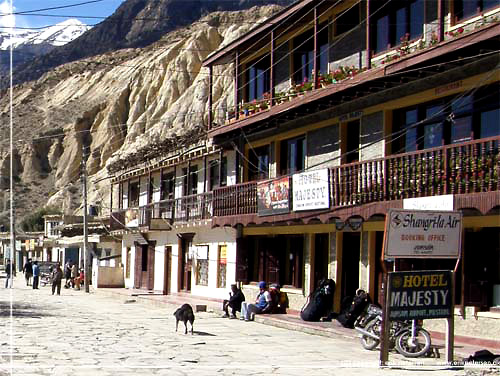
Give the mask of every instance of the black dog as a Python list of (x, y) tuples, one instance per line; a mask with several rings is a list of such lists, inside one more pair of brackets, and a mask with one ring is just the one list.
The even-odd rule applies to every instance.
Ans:
[(176, 320), (176, 331), (177, 333), (178, 325), (179, 321), (183, 321), (185, 326), (185, 334), (187, 334), (187, 322), (189, 321), (191, 325), (191, 334), (193, 334), (193, 324), (195, 317), (192, 308), (189, 304), (183, 304), (181, 307), (176, 310), (173, 314), (175, 316)]

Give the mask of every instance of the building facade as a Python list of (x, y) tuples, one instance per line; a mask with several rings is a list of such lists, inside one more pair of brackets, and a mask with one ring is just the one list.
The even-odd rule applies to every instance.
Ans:
[(385, 217), (390, 208), (430, 208), (463, 212), (462, 254), (458, 265), (455, 260), (408, 260), (386, 263), (387, 269), (457, 268), (456, 302), (463, 312), (469, 307), (487, 312), (500, 303), (496, 292), (500, 283), (500, 191), (499, 60), (500, 8), (495, 1), (355, 1), (329, 2), (306, 0), (293, 4), (243, 36), (210, 55), (203, 64), (210, 73), (210, 88), (220, 65), (234, 65), (234, 104), (230, 108), (210, 89), (208, 139), (203, 137), (189, 146), (173, 148), (160, 158), (116, 171), (112, 186), (112, 232), (123, 237), (122, 250), (126, 286), (173, 293), (188, 292), (194, 295), (218, 298), (226, 297), (229, 284), (237, 281), (251, 297), (260, 279), (281, 284), (288, 293), (292, 307), (299, 310), (322, 278), (336, 280), (335, 308), (338, 312), (343, 297), (352, 296), (359, 287), (367, 289), (375, 302), (382, 303), (382, 252)]

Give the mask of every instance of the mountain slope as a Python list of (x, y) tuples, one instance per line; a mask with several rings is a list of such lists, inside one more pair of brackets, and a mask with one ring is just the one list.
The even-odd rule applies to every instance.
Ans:
[[(15, 137), (14, 170), (16, 177), (16, 206), (19, 218), (45, 204), (55, 204), (69, 213), (81, 204), (79, 175), (83, 148), (91, 153), (87, 165), (90, 176), (89, 203), (100, 205), (105, 213), (109, 208), (109, 183), (107, 166), (118, 161), (128, 163), (149, 146), (173, 140), (178, 144), (180, 140), (203, 131), (207, 121), (208, 74), (201, 66), (202, 61), (212, 52), (251, 29), (257, 22), (261, 22), (282, 8), (275, 6), (264, 6), (236, 12), (214, 12), (189, 26), (169, 33), (155, 43), (143, 48), (128, 48), (61, 65), (35, 81), (15, 86), (13, 103)], [(1, 191), (8, 188), (9, 157), (8, 148), (9, 95), (0, 95), (0, 101), (0, 212), (7, 202)], [(214, 108), (228, 107), (233, 101), (233, 67), (229, 65), (215, 68)]]
[[(14, 84), (20, 83), (36, 79), (49, 70), (61, 64), (119, 49), (144, 47), (158, 40), (167, 33), (190, 24), (202, 16), (215, 11), (234, 11), (247, 9), (254, 6), (268, 4), (288, 5), (294, 2), (293, 0), (185, 0), (127, 0), (116, 10), (114, 14), (88, 31), (76, 40), (53, 50), (48, 53), (29, 62), (18, 68), (15, 73)], [(1, 83), (4, 88), (9, 83), (4, 79)]]

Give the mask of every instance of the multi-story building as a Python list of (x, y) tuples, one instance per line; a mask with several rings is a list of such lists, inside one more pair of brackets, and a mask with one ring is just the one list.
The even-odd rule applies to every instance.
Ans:
[[(361, 287), (367, 289), (375, 301), (381, 302), (381, 260), (385, 215), (390, 208), (419, 207), (462, 211), (464, 218), (462, 257), (458, 266), (456, 303), (488, 310), (495, 302), (494, 290), (500, 283), (500, 254), (499, 225), (500, 191), (499, 62), (500, 6), (492, 1), (323, 1), (305, 0), (296, 2), (240, 38), (213, 53), (203, 63), (210, 73), (210, 85), (218, 65), (234, 64), (234, 105), (230, 109), (209, 90), (209, 138), (131, 168), (114, 171), (111, 205), (118, 209), (111, 217), (113, 233), (122, 235), (126, 286), (173, 293), (181, 291), (218, 298), (226, 296), (229, 284), (238, 280), (251, 297), (259, 280), (280, 283), (287, 291), (293, 308), (299, 309), (322, 277), (336, 280), (335, 309), (339, 310), (341, 301)], [(433, 268), (454, 268), (456, 260), (407, 260), (394, 267)]]
[[(375, 301), (381, 302), (381, 258), (385, 215), (389, 208), (422, 207), (463, 211), (463, 251), (457, 274), (457, 303), (463, 306), (492, 307), (500, 281), (499, 192), (499, 58), (500, 8), (497, 2), (483, 1), (304, 1), (291, 5), (250, 32), (209, 56), (204, 63), (212, 76), (218, 65), (231, 63), (234, 67), (234, 107), (219, 107), (218, 97), (210, 98), (212, 119), (208, 137), (223, 151), (236, 151), (236, 184), (213, 190), (213, 226), (237, 228), (240, 235), (236, 257), (237, 280), (247, 284), (261, 279), (287, 286), (297, 308), (322, 278), (329, 277), (336, 281), (335, 308), (339, 309), (341, 300), (361, 287), (367, 289)], [(396, 267), (431, 268), (454, 268), (455, 260), (408, 260)]]
[(220, 150), (212, 146), (203, 138), (156, 160), (138, 166), (134, 169), (115, 172), (111, 200), (113, 208), (118, 208), (111, 216), (111, 232), (122, 237), (122, 258), (125, 269), (125, 287), (162, 291), (166, 293), (188, 292), (195, 295), (217, 298), (226, 298), (229, 284), (235, 280), (236, 230), (231, 228), (212, 228), (213, 206), (213, 192), (217, 187), (235, 184), (235, 152), (222, 154)]

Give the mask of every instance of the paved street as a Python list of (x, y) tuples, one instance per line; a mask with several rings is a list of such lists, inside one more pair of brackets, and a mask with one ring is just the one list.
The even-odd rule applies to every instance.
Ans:
[[(402, 369), (377, 369), (378, 352), (363, 351), (358, 341), (348, 339), (334, 339), (286, 330), (253, 322), (223, 319), (212, 313), (196, 313), (195, 335), (184, 335), (183, 330), (175, 333), (174, 307), (161, 308), (123, 301), (93, 293), (89, 294), (62, 288), (62, 296), (51, 296), (50, 286), (34, 290), (25, 286), (23, 276), (18, 273), (13, 289), (3, 289), (5, 279), (0, 279), (0, 312), (2, 323), (0, 328), (1, 356), (0, 375), (160, 375), (246, 375), (269, 374), (292, 375), (347, 375), (463, 375), (464, 371), (430, 367), (429, 364), (436, 364), (436, 359), (424, 359), (426, 366), (418, 370), (410, 370), (412, 362), (391, 353), (391, 360), (401, 365)], [(9, 315), (11, 295), (13, 299), (13, 316)]]

